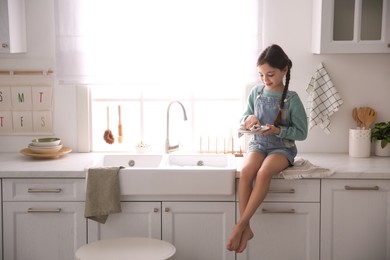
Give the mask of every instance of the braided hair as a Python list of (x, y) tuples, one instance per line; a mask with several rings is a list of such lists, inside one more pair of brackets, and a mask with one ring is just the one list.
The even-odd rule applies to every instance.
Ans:
[(272, 67), (281, 70), (285, 69), (287, 66), (287, 71), (285, 79), (285, 84), (282, 96), (280, 102), (279, 107), (279, 111), (273, 125), (278, 126), (281, 122), (281, 111), (283, 110), (289, 85), (290, 77), (290, 73), (292, 66), (292, 62), (283, 50), (279, 45), (273, 44), (265, 49), (260, 55), (257, 61), (257, 66), (259, 66), (267, 63)]

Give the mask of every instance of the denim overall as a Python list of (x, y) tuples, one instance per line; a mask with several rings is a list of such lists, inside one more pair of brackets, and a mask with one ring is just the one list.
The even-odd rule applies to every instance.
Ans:
[[(253, 151), (260, 152), (266, 155), (266, 156), (273, 153), (281, 154), (285, 156), (288, 160), (291, 166), (293, 165), (294, 159), (297, 153), (297, 151), (294, 140), (287, 139), (278, 137), (276, 135), (272, 134), (267, 135), (255, 134), (249, 143), (249, 151), (252, 152)], [(264, 86), (258, 86), (258, 94), (254, 107), (255, 114), (259, 120), (262, 125), (269, 124), (273, 125), (279, 110), (280, 97), (269, 97), (263, 96), (263, 92)], [(281, 115), (281, 119), (280, 126), (290, 126), (290, 119), (288, 110), (290, 103), (290, 98), (297, 93), (293, 91), (288, 91), (286, 97), (286, 101), (284, 105)]]

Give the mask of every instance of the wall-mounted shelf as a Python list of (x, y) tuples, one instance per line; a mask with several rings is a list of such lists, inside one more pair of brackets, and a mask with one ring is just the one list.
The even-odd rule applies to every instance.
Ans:
[(18, 75), (33, 76), (31, 75), (44, 76), (48, 76), (54, 73), (52, 70), (0, 70), (0, 75), (7, 75), (11, 76)]

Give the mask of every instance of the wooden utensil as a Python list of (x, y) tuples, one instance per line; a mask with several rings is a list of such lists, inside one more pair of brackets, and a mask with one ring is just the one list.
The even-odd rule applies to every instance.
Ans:
[(113, 144), (115, 140), (113, 135), (109, 127), (109, 108), (108, 106), (106, 110), (107, 118), (107, 128), (104, 133), (104, 140), (109, 144)]
[(369, 107), (367, 107), (365, 112), (365, 116), (364, 125), (365, 129), (370, 129), (371, 126), (375, 121), (377, 117), (377, 114), (375, 110)]
[(356, 123), (357, 127), (361, 127), (362, 126), (362, 122), (359, 120), (358, 115), (358, 110), (355, 106), (355, 108), (353, 108), (352, 112), (352, 116)]
[(362, 127), (365, 128), (365, 115), (367, 111), (367, 107), (359, 107), (357, 110), (357, 114), (358, 118), (362, 124)]
[(377, 115), (376, 111), (370, 107), (359, 107), (357, 110), (357, 114), (358, 118), (362, 123), (363, 130), (364, 129), (369, 129), (371, 126), (373, 122), (375, 122)]
[(118, 109), (118, 116), (119, 120), (118, 127), (118, 143), (122, 143), (123, 141), (122, 125), (121, 118), (121, 107), (119, 104)]

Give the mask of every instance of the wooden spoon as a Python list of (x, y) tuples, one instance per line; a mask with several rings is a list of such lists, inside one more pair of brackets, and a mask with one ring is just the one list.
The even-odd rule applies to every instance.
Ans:
[(370, 129), (371, 126), (375, 121), (377, 117), (377, 114), (375, 110), (369, 107), (368, 106), (365, 113), (365, 117), (364, 124), (365, 129)]
[(104, 136), (103, 137), (105, 141), (109, 144), (113, 144), (115, 140), (111, 130), (110, 131), (109, 121), (110, 123), (109, 114), (109, 108), (107, 105), (107, 128), (104, 133)]
[(118, 105), (118, 120), (119, 118), (118, 127), (118, 143), (122, 143), (123, 141), (122, 123), (121, 118), (121, 107), (122, 106)]
[(358, 118), (361, 123), (361, 124), (363, 127), (364, 129), (365, 127), (365, 121), (366, 107), (359, 107), (357, 110), (357, 114)]
[(355, 106), (355, 108), (353, 108), (352, 112), (352, 116), (355, 121), (357, 125), (357, 127), (361, 127), (362, 125), (362, 123), (358, 117), (358, 110)]

